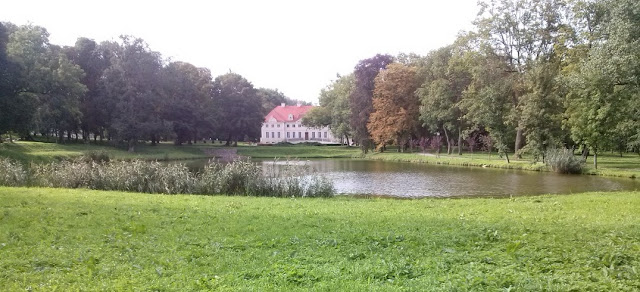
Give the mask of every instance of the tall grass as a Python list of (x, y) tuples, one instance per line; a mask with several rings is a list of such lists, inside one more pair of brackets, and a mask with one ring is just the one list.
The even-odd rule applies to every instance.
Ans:
[(0, 157), (0, 185), (7, 186), (22, 186), (26, 184), (28, 180), (28, 176), (27, 173), (21, 164), (13, 160), (6, 158)]
[(565, 173), (578, 174), (582, 172), (584, 160), (574, 155), (573, 151), (566, 149), (551, 149), (546, 152), (546, 158), (545, 163), (550, 166), (553, 171), (560, 173)]
[(287, 162), (281, 167), (272, 166), (264, 168), (248, 161), (235, 161), (223, 164), (212, 161), (201, 171), (196, 173), (192, 172), (183, 164), (167, 164), (137, 160), (131, 161), (110, 161), (106, 159), (94, 159), (94, 157), (84, 157), (73, 160), (36, 165), (31, 165), (27, 171), (20, 164), (7, 159), (0, 159), (0, 185), (11, 186), (30, 186), (76, 188), (171, 194), (214, 194), (285, 197), (329, 197), (335, 194), (332, 181), (319, 175), (307, 166)]

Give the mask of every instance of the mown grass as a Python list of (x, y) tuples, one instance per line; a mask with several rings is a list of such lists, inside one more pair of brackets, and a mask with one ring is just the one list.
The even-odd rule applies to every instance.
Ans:
[(178, 291), (205, 290), (236, 291), (279, 291), (302, 290), (340, 291), (484, 291), (636, 291), (640, 289), (640, 212), (640, 192), (592, 193), (564, 196), (519, 197), (512, 199), (444, 199), (402, 200), (337, 198), (331, 199), (302, 199), (160, 195), (80, 190), (25, 188), (0, 188), (0, 287), (6, 291), (29, 290), (44, 291), (137, 290)]
[(41, 163), (78, 157), (93, 152), (103, 152), (108, 155), (111, 159), (122, 160), (130, 160), (134, 159), (147, 160), (168, 160), (205, 158), (209, 156), (202, 150), (205, 146), (214, 147), (212, 144), (201, 144), (204, 146), (177, 146), (167, 143), (159, 144), (155, 146), (147, 145), (140, 145), (136, 147), (136, 152), (131, 153), (125, 149), (111, 146), (88, 144), (62, 144), (38, 142), (21, 141), (13, 143), (4, 143), (0, 144), (0, 156), (11, 158), (24, 163), (29, 162)]

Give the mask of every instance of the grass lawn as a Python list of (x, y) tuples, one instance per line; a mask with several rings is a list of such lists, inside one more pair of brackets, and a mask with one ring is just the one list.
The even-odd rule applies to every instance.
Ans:
[[(165, 143), (154, 146), (148, 145), (142, 145), (136, 146), (136, 152), (131, 153), (124, 149), (111, 146), (107, 146), (90, 144), (62, 144), (38, 142), (21, 141), (13, 143), (4, 143), (0, 144), (0, 156), (9, 157), (19, 161), (28, 162), (49, 162), (61, 159), (74, 157), (93, 152), (104, 151), (113, 159), (133, 159), (156, 160), (185, 159), (206, 158), (207, 156), (203, 151), (204, 146), (175, 146), (169, 143)], [(200, 144), (205, 146), (214, 147), (210, 144)]]
[(45, 291), (130, 290), (189, 291), (195, 290), (260, 291), (318, 290), (333, 291), (408, 290), (413, 291), (636, 291), (640, 289), (640, 192), (592, 193), (563, 196), (520, 197), (511, 199), (437, 199), (407, 200), (338, 198), (330, 199), (295, 199), (240, 197), (174, 196), (81, 190), (25, 188), (0, 188), (0, 289), (9, 291), (28, 290)]

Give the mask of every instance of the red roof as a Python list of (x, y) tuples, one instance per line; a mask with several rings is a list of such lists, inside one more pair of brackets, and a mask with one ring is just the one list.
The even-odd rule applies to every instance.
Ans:
[[(279, 122), (294, 122), (300, 120), (309, 109), (313, 108), (313, 106), (302, 105), (300, 106), (278, 106), (269, 112), (265, 118), (266, 123), (271, 117), (275, 118)], [(291, 121), (289, 118), (289, 114), (293, 114), (293, 118)]]

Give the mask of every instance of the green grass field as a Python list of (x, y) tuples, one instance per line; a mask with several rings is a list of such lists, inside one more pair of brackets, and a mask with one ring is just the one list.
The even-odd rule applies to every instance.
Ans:
[(438, 199), (406, 200), (341, 198), (329, 199), (299, 199), (236, 197), (179, 196), (59, 189), (0, 188), (0, 291), (89, 291), (119, 290), (191, 291), (195, 290), (266, 291), (313, 290), (324, 291), (583, 291), (638, 291), (640, 287), (640, 192), (592, 193), (563, 196), (520, 197), (512, 199)]

